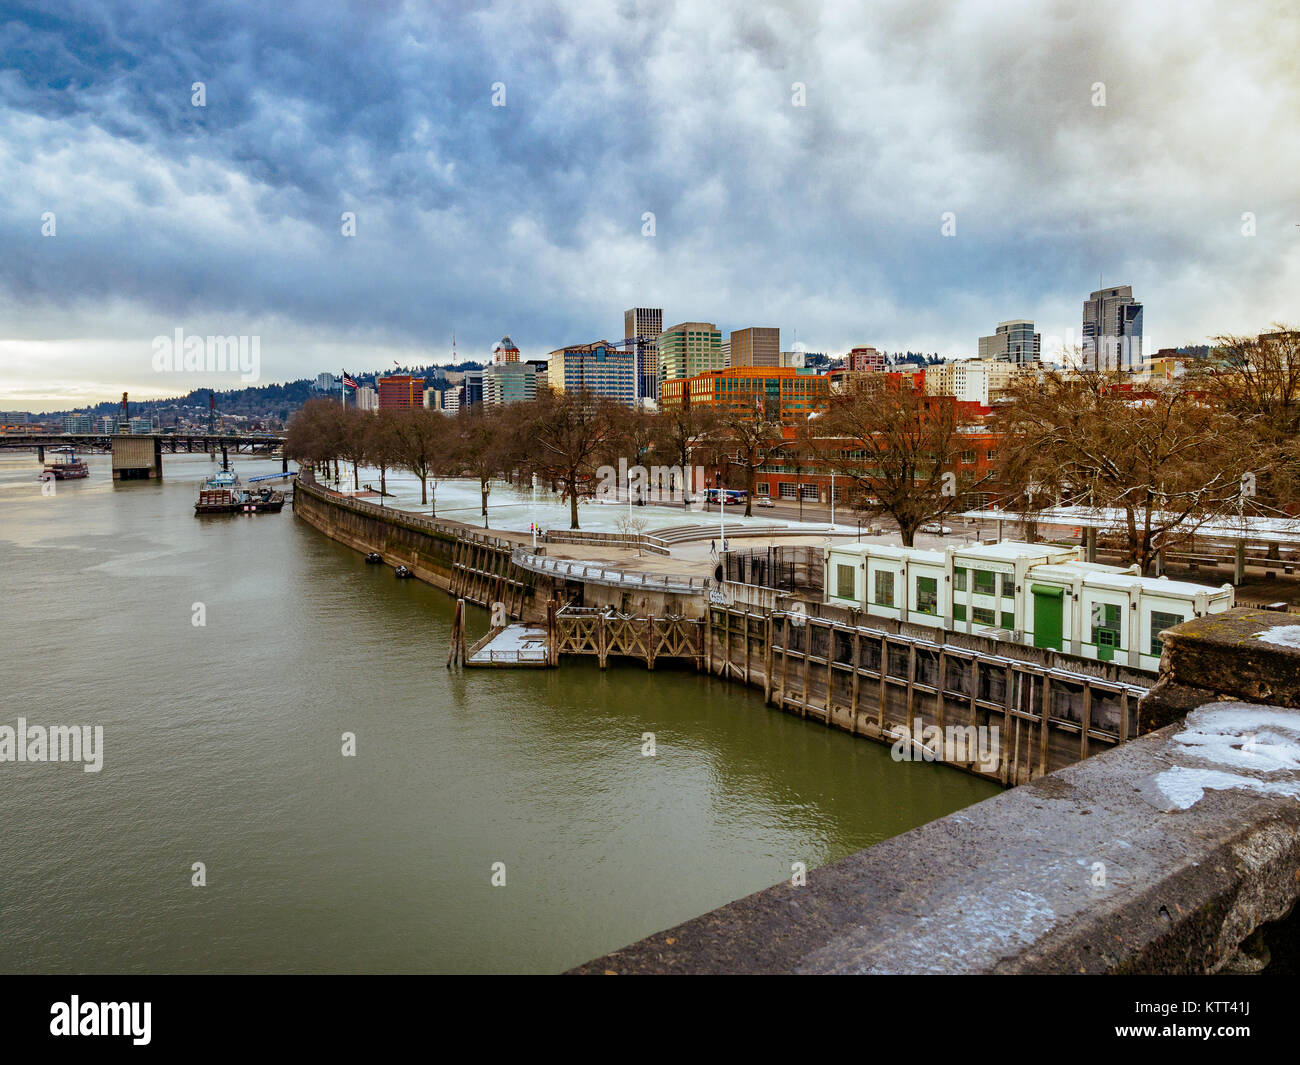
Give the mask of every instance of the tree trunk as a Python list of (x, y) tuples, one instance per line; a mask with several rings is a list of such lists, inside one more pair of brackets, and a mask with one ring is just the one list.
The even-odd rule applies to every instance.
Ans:
[(381, 504), (386, 496), (386, 466), (380, 465), (381, 485)]
[(359, 490), (359, 470), (357, 461), (353, 461), (354, 492), (355, 491)]
[(481, 480), (480, 491), (481, 489), (481, 513), (486, 519), (488, 512), (487, 505), (487, 501), (490, 489), (487, 481)]
[(567, 487), (569, 491), (571, 522), (571, 530), (579, 530), (577, 486), (576, 485), (576, 478), (570, 478), (567, 482)]
[(746, 517), (752, 517), (752, 509), (755, 484), (755, 470), (753, 466), (746, 469), (746, 505), (744, 515)]
[(421, 487), (421, 505), (427, 505), (427, 474), (421, 473), (420, 475)]

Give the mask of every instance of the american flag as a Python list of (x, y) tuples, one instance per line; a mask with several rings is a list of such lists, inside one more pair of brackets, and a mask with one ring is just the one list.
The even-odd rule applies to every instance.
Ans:
[(346, 387), (357, 388), (357, 382), (344, 370), (342, 374), (343, 385)]

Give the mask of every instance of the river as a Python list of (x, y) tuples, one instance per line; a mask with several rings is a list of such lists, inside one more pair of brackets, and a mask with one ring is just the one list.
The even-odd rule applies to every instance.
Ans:
[[(206, 456), (166, 458), (164, 481), (112, 484), (107, 456), (90, 456), (91, 477), (42, 495), (34, 454), (0, 452), (0, 676), (4, 677), (2, 724), (103, 726), (103, 769), (89, 774), (80, 764), (0, 761), (0, 970), (8, 972), (552, 972), (564, 969), (791, 876), (792, 862), (816, 867), (996, 793), (996, 786), (936, 764), (892, 762), (888, 749), (765, 707), (761, 693), (685, 670), (567, 660), (558, 671), (445, 669), (453, 603), (444, 592), (372, 567), (291, 514), (194, 518), (195, 483), (213, 468)], [(279, 471), (279, 462), (241, 461), (240, 475)], [(472, 612), (471, 639), (488, 627), (485, 613)], [(654, 733), (655, 756), (643, 756), (643, 733)], [(355, 735), (355, 756), (343, 756), (344, 732)], [(495, 863), (504, 864), (504, 886), (493, 885)]]

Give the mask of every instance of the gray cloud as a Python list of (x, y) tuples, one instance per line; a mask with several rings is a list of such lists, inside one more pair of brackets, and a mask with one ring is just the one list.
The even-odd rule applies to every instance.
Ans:
[[(314, 372), (314, 344), (355, 340), (359, 367), (372, 347), (443, 359), (454, 327), (463, 352), (481, 355), (506, 330), (530, 353), (618, 332), (623, 306), (662, 304), (669, 319), (776, 324), (817, 350), (864, 342), (964, 354), (1001, 318), (1033, 315), (1045, 333), (1077, 328), (1080, 303), (1099, 275), (1130, 282), (1147, 304), (1147, 335), (1165, 344), (1294, 317), (1300, 274), (1294, 195), (1300, 151), (1290, 128), (1300, 108), (1297, 19), (1285, 3), (1185, 4), (709, 3), (498, 3), (475, 7), (392, 5), (85, 3), (12, 11), (0, 24), (0, 180), (0, 306), (9, 325), (0, 342), (46, 341), (56, 367), (66, 320), (146, 343), (158, 330), (205, 320), (218, 332), (273, 319), (286, 341), (266, 372), (279, 379)], [(341, 212), (357, 212), (357, 238), (339, 235)], [(42, 212), (58, 214), (58, 237), (40, 237)], [(207, 84), (207, 108), (190, 107), (191, 82)], [(942, 212), (957, 214), (957, 237), (940, 236)], [(1243, 211), (1256, 212), (1258, 236), (1241, 237)], [(656, 213), (657, 236), (641, 237), (642, 212)], [(507, 107), (491, 107), (492, 83), (505, 82)], [(806, 85), (807, 107), (791, 106), (792, 83)], [(1105, 83), (1107, 106), (1091, 106), (1093, 83)], [(0, 368), (0, 388), (19, 388)]]

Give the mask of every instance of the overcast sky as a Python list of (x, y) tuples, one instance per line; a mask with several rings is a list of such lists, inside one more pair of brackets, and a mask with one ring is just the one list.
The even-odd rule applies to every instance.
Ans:
[[(0, 11), (0, 409), (53, 409), (115, 397), (124, 389), (143, 399), (239, 381), (154, 371), (152, 339), (174, 333), (260, 336), (262, 381), (451, 359), (453, 330), (460, 357), (482, 358), (508, 332), (527, 356), (621, 334), (625, 307), (662, 306), (666, 325), (686, 320), (781, 327), (783, 347), (840, 353), (857, 344), (967, 356), (1000, 319), (1033, 317), (1044, 336), (1078, 337), (1082, 300), (1099, 284), (1130, 283), (1145, 306), (1146, 350), (1300, 320), (1300, 27), (1295, 0), (1072, 3), (809, 2), (450, 3), (194, 3), (88, 0)], [(355, 212), (355, 237), (342, 235), (342, 213)], [(203, 82), (207, 106), (193, 106), (193, 83)], [(493, 106), (494, 83), (504, 84), (505, 106)]]

